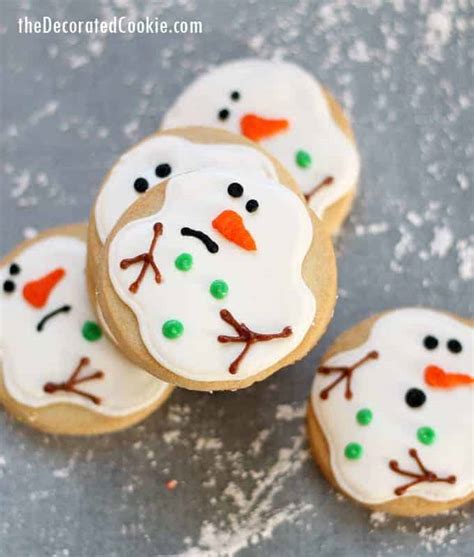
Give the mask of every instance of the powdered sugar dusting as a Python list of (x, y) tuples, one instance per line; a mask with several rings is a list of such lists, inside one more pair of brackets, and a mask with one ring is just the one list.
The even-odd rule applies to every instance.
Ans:
[(430, 245), (431, 254), (440, 258), (442, 258), (446, 256), (453, 244), (454, 239), (453, 234), (450, 228), (445, 226), (443, 227), (434, 227), (434, 236), (432, 241)]
[(277, 406), (276, 419), (278, 420), (291, 421), (297, 419), (304, 418), (306, 410), (306, 405), (300, 405), (302, 406), (295, 407), (289, 404), (283, 404)]
[(444, 513), (438, 517), (436, 525), (427, 525), (423, 519), (402, 520), (382, 512), (374, 512), (370, 514), (369, 521), (373, 535), (377, 535), (381, 531), (394, 531), (398, 533), (399, 539), (397, 545), (391, 546), (384, 542), (381, 543), (385, 549), (385, 554), (408, 554), (403, 552), (414, 551), (442, 555), (451, 554), (451, 550), (458, 545), (459, 536), (472, 530), (470, 522), (471, 516), (467, 510), (455, 510)]
[(466, 239), (459, 240), (456, 244), (457, 253), (459, 268), (458, 266), (460, 278), (465, 281), (474, 279), (474, 235)]
[(275, 529), (283, 523), (293, 523), (296, 518), (312, 509), (312, 504), (301, 502), (292, 502), (280, 508), (274, 506), (274, 499), (284, 488), (286, 483), (299, 472), (303, 463), (308, 457), (307, 451), (303, 449), (304, 437), (302, 431), (293, 439), (289, 446), (279, 450), (275, 461), (261, 476), (258, 472), (253, 473), (255, 480), (249, 490), (245, 490), (231, 480), (224, 489), (221, 497), (230, 500), (233, 509), (222, 516), (217, 510), (217, 519), (213, 521), (205, 520), (202, 525), (199, 538), (195, 544), (189, 539), (190, 548), (179, 555), (191, 557), (219, 555), (233, 556), (246, 547), (257, 544), (262, 540), (271, 538)]

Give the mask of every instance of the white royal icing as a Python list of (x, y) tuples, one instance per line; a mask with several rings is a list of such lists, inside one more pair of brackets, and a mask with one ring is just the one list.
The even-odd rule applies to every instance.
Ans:
[[(312, 388), (312, 406), (329, 445), (331, 466), (338, 484), (353, 498), (368, 504), (382, 503), (399, 497), (394, 490), (414, 479), (399, 474), (390, 469), (389, 462), (395, 459), (403, 470), (420, 473), (417, 465), (407, 452), (415, 448), (424, 466), (441, 477), (456, 476), (455, 483), (421, 483), (408, 489), (401, 497), (418, 496), (431, 501), (446, 501), (467, 496), (474, 488), (474, 388), (473, 384), (446, 388), (428, 386), (423, 377), (426, 366), (435, 365), (447, 371), (473, 376), (473, 329), (442, 313), (427, 309), (407, 308), (386, 313), (375, 322), (367, 342), (352, 350), (340, 353), (324, 363), (325, 366), (352, 365), (370, 351), (378, 351), (379, 358), (366, 363), (354, 371), (352, 382), (353, 399), (347, 400), (344, 396), (344, 381), (331, 391), (327, 400), (321, 400), (320, 392), (338, 377), (337, 373), (326, 374), (317, 373)], [(426, 403), (416, 408), (410, 407), (405, 400), (406, 392), (412, 388), (421, 389), (426, 395)], [(363, 448), (362, 458), (350, 461), (344, 454), (345, 445), (352, 442), (359, 443)], [(436, 432), (436, 440), (430, 445), (422, 444), (417, 437), (419, 427), (430, 427)], [(369, 425), (359, 425), (355, 415), (362, 407), (373, 411), (373, 419)], [(462, 351), (454, 354), (447, 349), (447, 341), (456, 338), (462, 345)], [(428, 351), (423, 342), (427, 335), (435, 336), (439, 343), (436, 349)]]
[[(358, 179), (360, 164), (358, 153), (354, 145), (341, 130), (333, 118), (321, 86), (308, 72), (291, 63), (250, 59), (245, 59), (223, 64), (196, 79), (180, 96), (164, 117), (161, 128), (169, 128), (186, 125), (202, 125), (220, 127), (241, 134), (241, 118), (247, 114), (253, 114), (269, 119), (286, 119), (289, 123), (288, 129), (263, 140), (259, 143), (285, 165), (299, 183), (303, 193), (308, 193), (330, 175), (334, 180), (331, 185), (319, 189), (311, 198), (309, 203), (320, 219), (324, 214), (325, 210), (355, 187)], [(312, 164), (304, 169), (296, 163), (296, 153), (302, 149), (311, 155)], [(225, 121), (218, 118), (218, 112), (225, 108), (231, 113)], [(232, 100), (230, 94), (236, 90), (240, 95), (239, 100)]]
[(175, 135), (153, 135), (140, 142), (122, 155), (106, 178), (99, 193), (95, 207), (96, 226), (100, 240), (103, 244), (122, 213), (141, 195), (134, 188), (134, 183), (137, 178), (145, 178), (151, 187), (161, 181), (155, 174), (156, 167), (160, 164), (169, 164), (173, 175), (217, 166), (224, 169), (245, 169), (245, 172), (276, 179), (276, 172), (270, 159), (256, 149), (244, 145), (230, 144), (208, 144), (196, 143)]
[[(16, 283), (16, 290), (9, 294), (2, 292), (0, 299), (0, 345), (4, 380), (8, 394), (20, 403), (32, 407), (42, 407), (55, 403), (64, 402), (85, 407), (106, 416), (122, 416), (129, 415), (148, 407), (164, 395), (168, 385), (137, 367), (124, 358), (104, 335), (97, 341), (87, 341), (81, 333), (85, 321), (94, 321), (94, 314), (88, 299), (85, 280), (86, 246), (84, 242), (71, 236), (58, 235), (39, 240), (20, 253), (15, 260), (21, 270), (19, 274), (10, 277), (8, 265), (1, 270), (2, 280), (11, 279)], [(90, 364), (81, 371), (80, 378), (98, 370), (104, 371), (104, 378), (81, 383), (77, 387), (102, 399), (99, 405), (77, 394), (60, 391), (51, 394), (44, 392), (43, 386), (49, 382), (59, 383), (66, 382), (82, 357), (90, 358)], [(41, 308), (34, 307), (27, 302), (22, 294), (24, 285), (45, 275), (58, 268), (65, 269), (65, 275), (52, 290), (45, 306)], [(47, 321), (41, 333), (36, 328), (38, 323), (47, 314), (63, 305), (71, 305), (69, 313), (61, 313)]]
[[(294, 192), (274, 181), (215, 170), (208, 170), (174, 177), (169, 182), (163, 207), (154, 215), (130, 222), (121, 229), (111, 243), (108, 261), (110, 278), (119, 297), (131, 308), (138, 320), (141, 336), (149, 352), (159, 363), (180, 376), (203, 382), (240, 380), (254, 375), (279, 361), (298, 346), (310, 327), (315, 316), (316, 300), (302, 278), (302, 264), (312, 240), (312, 223), (303, 203)], [(292, 336), (252, 345), (235, 375), (229, 374), (228, 367), (245, 346), (241, 343), (223, 344), (217, 341), (218, 335), (236, 335), (235, 331), (219, 317), (220, 309), (229, 309), (236, 319), (257, 332), (268, 333), (278, 332), (286, 326), (292, 326)], [(152, 229), (155, 222), (163, 223), (163, 234), (158, 241), (153, 255), (162, 275), (161, 285), (155, 282), (153, 273), (149, 269), (138, 291), (133, 295), (128, 288), (140, 271), (141, 265), (134, 265), (125, 270), (120, 269), (120, 261), (148, 250), (152, 236)], [(228, 240), (212, 227), (212, 221), (224, 210), (232, 210), (240, 214), (257, 245), (257, 251), (246, 251)], [(219, 253), (209, 253), (201, 241), (179, 234), (183, 226), (197, 229), (209, 235), (219, 246)], [(177, 318), (184, 326), (184, 333), (180, 338), (169, 340), (162, 335), (163, 322)], [(229, 287), (228, 296), (221, 300), (214, 299), (209, 292), (210, 284), (217, 279), (225, 280)], [(174, 261), (182, 253), (191, 253), (194, 259), (193, 269), (185, 272), (176, 269)], [(228, 185), (236, 180), (245, 188), (242, 198), (232, 198), (227, 191)], [(250, 198), (257, 200), (260, 208), (254, 213), (248, 213), (244, 207)]]

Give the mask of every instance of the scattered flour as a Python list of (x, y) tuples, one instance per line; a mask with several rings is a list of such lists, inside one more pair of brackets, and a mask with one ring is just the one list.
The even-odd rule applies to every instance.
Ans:
[(296, 406), (288, 404), (282, 404), (277, 406), (276, 417), (275, 415), (276, 420), (291, 421), (297, 419), (305, 418), (304, 417), (306, 413), (306, 404)]
[(54, 100), (50, 100), (52, 101), (47, 102), (44, 106), (39, 109), (35, 111), (29, 116), (28, 121), (32, 126), (36, 125), (42, 120), (47, 117), (54, 115), (56, 113), (59, 106), (59, 102)]
[(250, 445), (250, 451), (253, 456), (257, 456), (260, 454), (264, 444), (269, 437), (271, 432), (270, 429), (262, 429), (257, 435)]
[(371, 533), (377, 535), (376, 531), (386, 529), (387, 533), (394, 531), (398, 533), (396, 544), (392, 546), (384, 540), (383, 544), (386, 550), (382, 555), (389, 555), (393, 553), (397, 555), (417, 554), (422, 550), (429, 554), (434, 553), (441, 555), (449, 554), (448, 549), (458, 544), (459, 535), (471, 528), (470, 519), (470, 513), (464, 509), (444, 512), (443, 526), (428, 525), (429, 518), (425, 519), (403, 519), (381, 512), (372, 512), (369, 516), (369, 524), (372, 528)]
[(65, 479), (69, 477), (69, 473), (70, 471), (68, 467), (64, 468), (53, 470), (53, 476), (56, 478)]
[(378, 223), (372, 223), (367, 225), (357, 224), (355, 227), (355, 232), (357, 236), (373, 235), (377, 235), (382, 234), (388, 231), (389, 227), (388, 223), (384, 222)]
[(421, 547), (425, 549), (428, 553), (439, 552), (439, 550), (445, 550), (450, 546), (456, 545), (458, 541), (457, 536), (469, 527), (463, 522), (458, 523), (452, 522), (446, 525), (438, 527), (432, 526), (426, 526), (420, 525), (418, 532)]
[(172, 430), (164, 433), (163, 436), (165, 443), (169, 444), (173, 444), (177, 442), (180, 438), (181, 433), (180, 430)]
[(248, 45), (253, 51), (258, 52), (262, 46), (265, 40), (264, 36), (259, 34), (260, 35), (256, 35), (253, 37), (248, 41)]
[(83, 55), (71, 54), (68, 59), (69, 67), (74, 70), (82, 67), (88, 64), (89, 63), (89, 59), (87, 56)]
[(424, 42), (427, 56), (438, 61), (442, 61), (443, 57), (443, 47), (450, 41), (452, 27), (451, 10), (450, 3), (445, 3), (443, 10), (433, 12), (428, 15), (426, 22), (426, 30), (424, 38)]
[(66, 466), (62, 468), (56, 469), (52, 471), (52, 475), (56, 478), (61, 479), (67, 479), (71, 473), (74, 469), (76, 461), (78, 457), (79, 451), (73, 452), (71, 457), (70, 457)]
[(454, 241), (454, 237), (451, 229), (446, 226), (441, 227), (434, 227), (434, 236), (430, 246), (431, 255), (436, 256), (439, 258), (442, 258), (446, 256), (452, 246)]
[(361, 63), (365, 63), (370, 61), (371, 57), (370, 56), (369, 50), (366, 43), (361, 39), (356, 39), (352, 46), (348, 49), (348, 55), (351, 60)]
[(372, 526), (377, 527), (386, 523), (387, 519), (387, 514), (383, 512), (379, 511), (375, 511), (370, 514), (370, 515), (369, 519)]
[(469, 180), (467, 176), (466, 175), (462, 173), (458, 173), (456, 177), (459, 186), (461, 190), (466, 191), (469, 189)]
[(23, 237), (26, 239), (31, 239), (38, 235), (38, 230), (32, 227), (25, 227), (23, 231)]
[(184, 404), (183, 405), (177, 404), (170, 404), (168, 407), (168, 419), (171, 423), (178, 424), (184, 424), (188, 423), (190, 418), (191, 412), (191, 406)]
[(394, 249), (394, 255), (396, 260), (399, 261), (414, 251), (415, 247), (413, 234), (403, 225), (399, 226), (400, 238)]
[(16, 199), (22, 196), (29, 188), (31, 183), (31, 179), (30, 172), (24, 169), (20, 174), (16, 176), (11, 178), (12, 182), (16, 185), (10, 192), (11, 197)]
[(201, 437), (196, 440), (195, 449), (196, 451), (209, 450), (218, 450), (223, 448), (223, 444), (221, 440), (217, 438), (213, 438), (211, 437), (207, 438)]
[(123, 127), (123, 132), (126, 137), (131, 140), (134, 140), (137, 136), (139, 128), (140, 123), (138, 119), (134, 119), (124, 126)]
[(303, 447), (306, 439), (302, 431), (292, 441), (289, 447), (279, 450), (276, 461), (263, 474), (258, 474), (256, 480), (249, 491), (230, 480), (222, 493), (222, 497), (230, 503), (233, 509), (222, 514), (216, 506), (216, 516), (212, 522), (206, 519), (202, 523), (199, 539), (194, 544), (191, 539), (187, 539), (189, 547), (180, 557), (214, 557), (218, 555), (233, 557), (241, 550), (271, 537), (275, 529), (283, 523), (292, 523), (300, 516), (312, 509), (312, 505), (300, 501), (287, 504), (283, 507), (275, 506), (275, 497), (298, 472), (309, 454)]
[(99, 57), (103, 54), (105, 46), (105, 40), (103, 40), (96, 38), (94, 38), (89, 41), (87, 46), (88, 50), (92, 56), (97, 57)]
[(414, 211), (409, 211), (406, 216), (407, 220), (414, 226), (416, 227), (420, 227), (423, 223), (423, 219), (419, 214)]
[(474, 279), (474, 236), (472, 236), (468, 239), (464, 239), (460, 240), (456, 243), (456, 247), (458, 260), (459, 265), (458, 266), (459, 277), (465, 281)]

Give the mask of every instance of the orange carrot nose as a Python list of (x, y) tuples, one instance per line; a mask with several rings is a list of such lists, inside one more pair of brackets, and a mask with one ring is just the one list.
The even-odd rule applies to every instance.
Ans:
[(425, 382), (430, 386), (436, 388), (441, 388), (446, 389), (461, 386), (474, 385), (474, 377), (470, 376), (466, 374), (446, 372), (441, 368), (434, 365), (431, 365), (426, 367), (424, 374)]
[(244, 136), (254, 141), (259, 141), (266, 138), (286, 130), (289, 126), (288, 120), (284, 119), (267, 119), (254, 114), (247, 114), (242, 117), (240, 122), (241, 132)]
[(253, 251), (257, 249), (255, 241), (249, 231), (245, 228), (242, 217), (234, 211), (230, 210), (223, 210), (212, 222), (212, 226), (224, 236), (228, 240), (236, 244), (247, 251)]
[(23, 289), (23, 296), (29, 304), (37, 308), (41, 308), (46, 304), (52, 290), (65, 275), (65, 270), (62, 268), (57, 268), (39, 279), (26, 283)]

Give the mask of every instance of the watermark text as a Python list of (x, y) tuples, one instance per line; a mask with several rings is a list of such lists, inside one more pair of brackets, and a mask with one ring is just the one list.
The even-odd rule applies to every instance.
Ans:
[(201, 34), (203, 30), (202, 21), (196, 20), (189, 21), (181, 20), (170, 23), (161, 19), (148, 17), (137, 21), (129, 20), (124, 16), (119, 17), (115, 16), (110, 20), (101, 20), (97, 18), (88, 20), (62, 20), (54, 19), (48, 16), (33, 20), (26, 16), (18, 19), (18, 33), (23, 34), (123, 34), (129, 33), (136, 34)]

